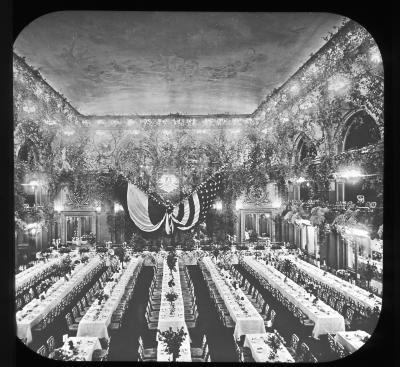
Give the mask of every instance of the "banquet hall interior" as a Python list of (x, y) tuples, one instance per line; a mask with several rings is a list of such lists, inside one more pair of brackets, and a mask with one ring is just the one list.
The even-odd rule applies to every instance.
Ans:
[(47, 14), (28, 24), (15, 40), (13, 56), (14, 128), (15, 297), (17, 342), (46, 358), (69, 361), (242, 362), (323, 362), (341, 359), (363, 348), (374, 332), (382, 307), (383, 231), (383, 67), (380, 51), (371, 34), (357, 22), (332, 13), (233, 13), (64, 11)]

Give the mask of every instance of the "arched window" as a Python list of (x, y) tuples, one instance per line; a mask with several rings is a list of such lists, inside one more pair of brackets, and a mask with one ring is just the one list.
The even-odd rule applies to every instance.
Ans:
[(378, 127), (373, 118), (363, 111), (359, 111), (350, 117), (346, 124), (347, 128), (344, 137), (343, 150), (347, 150), (358, 149), (376, 143), (381, 139)]
[(296, 162), (300, 162), (304, 160), (306, 158), (315, 158), (317, 155), (317, 151), (314, 145), (311, 141), (307, 136), (303, 135), (298, 141), (296, 151)]
[(34, 166), (37, 161), (37, 154), (35, 146), (33, 142), (29, 139), (27, 139), (21, 146), (18, 152), (18, 160), (28, 163), (30, 166)]
[[(364, 111), (358, 111), (350, 117), (346, 123), (346, 128), (343, 141), (343, 151), (358, 149), (377, 143), (381, 138), (378, 127), (373, 118)], [(356, 182), (348, 181), (339, 184), (342, 188), (340, 189), (341, 195), (338, 195), (337, 200), (339, 201), (343, 200), (348, 201), (357, 202), (357, 195), (364, 195), (367, 201), (377, 201), (375, 189), (365, 188), (364, 179), (360, 179)]]

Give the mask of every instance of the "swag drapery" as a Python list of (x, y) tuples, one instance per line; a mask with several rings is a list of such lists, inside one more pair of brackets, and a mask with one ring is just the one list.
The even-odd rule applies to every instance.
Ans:
[(137, 187), (136, 185), (129, 182), (127, 192), (127, 206), (130, 217), (138, 228), (145, 232), (152, 232), (157, 230), (164, 224), (167, 235), (173, 233), (175, 228), (182, 230), (188, 230), (194, 227), (200, 220), (204, 219), (207, 212), (214, 200), (220, 188), (221, 182), (221, 174), (217, 173), (200, 186), (190, 195), (181, 202), (170, 209), (154, 200), (148, 195)]

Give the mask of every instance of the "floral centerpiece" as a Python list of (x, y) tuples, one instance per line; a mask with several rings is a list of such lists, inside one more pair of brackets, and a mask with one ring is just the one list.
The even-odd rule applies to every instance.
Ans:
[(83, 356), (80, 356), (78, 350), (75, 348), (70, 346), (70, 348), (69, 349), (59, 348), (60, 349), (55, 349), (53, 359), (57, 360), (68, 361), (83, 361), (85, 360)]
[(167, 257), (167, 265), (170, 270), (171, 276), (173, 273), (173, 271), (176, 271), (177, 256), (176, 255), (174, 252), (170, 252)]
[(165, 298), (166, 298), (168, 302), (170, 302), (172, 310), (174, 308), (174, 304), (175, 300), (179, 297), (178, 296), (174, 291), (169, 291), (171, 292), (166, 293)]
[(270, 360), (271, 360), (275, 359), (277, 352), (279, 349), (281, 344), (279, 339), (277, 335), (273, 334), (270, 334), (265, 342), (265, 344), (267, 344), (271, 350), (269, 356)]
[(168, 282), (168, 286), (172, 288), (174, 285), (175, 287), (175, 283), (173, 278), (169, 280), (171, 281)]
[(180, 350), (181, 346), (187, 335), (183, 327), (182, 327), (176, 331), (173, 331), (171, 326), (169, 329), (162, 332), (158, 329), (158, 339), (164, 343), (165, 347), (164, 351), (172, 356), (172, 360), (175, 362), (180, 356)]

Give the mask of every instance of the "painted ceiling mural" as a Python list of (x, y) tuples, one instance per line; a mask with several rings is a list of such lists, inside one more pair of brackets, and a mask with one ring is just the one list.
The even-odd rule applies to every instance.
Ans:
[(225, 113), (234, 114), (252, 113), (269, 92), (281, 85), (314, 53), (326, 42), (322, 38), (340, 24), (342, 16), (325, 13), (178, 13), (144, 12), (73, 12), (69, 11), (48, 14), (37, 19), (26, 27), (18, 36), (14, 45), (15, 52), (40, 72), (54, 89), (63, 93), (77, 110), (84, 115), (138, 115), (175, 113), (197, 115)]

